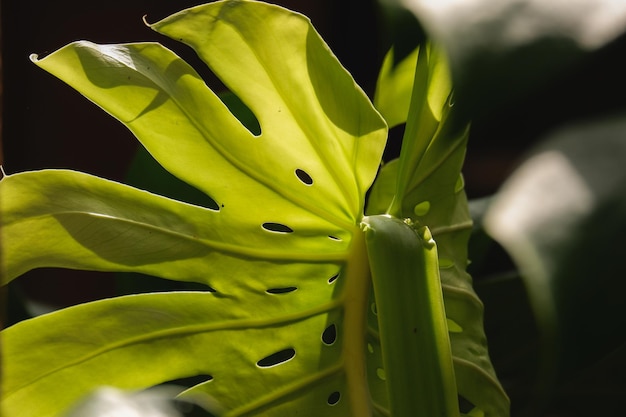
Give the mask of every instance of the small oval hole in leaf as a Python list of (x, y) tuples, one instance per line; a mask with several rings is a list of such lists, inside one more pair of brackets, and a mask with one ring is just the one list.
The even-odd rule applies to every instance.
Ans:
[(455, 321), (449, 318), (446, 318), (447, 322), (448, 331), (451, 333), (459, 333), (463, 332), (463, 328)]
[(305, 171), (301, 169), (296, 169), (295, 172), (296, 175), (301, 182), (309, 186), (313, 184), (313, 180), (311, 176)]
[(322, 335), (322, 339), (323, 343), (327, 345), (331, 345), (336, 341), (337, 333), (336, 325), (334, 324), (329, 325), (324, 331)]
[(295, 349), (289, 348), (277, 352), (266, 357), (262, 359), (257, 362), (257, 366), (263, 368), (272, 367), (286, 362), (292, 359), (296, 354)]
[(296, 288), (298, 287), (284, 287), (280, 288), (271, 288), (266, 290), (267, 293), (272, 294), (284, 294), (292, 292), (298, 289)]
[(415, 205), (415, 206), (413, 211), (416, 216), (424, 216), (428, 214), (430, 210), (431, 206), (431, 205), (430, 201), (423, 201)]
[(328, 396), (327, 403), (330, 405), (334, 405), (338, 403), (341, 397), (341, 396), (340, 392), (336, 391), (334, 392), (333, 392)]
[(331, 284), (335, 281), (336, 281), (339, 276), (339, 274), (336, 274), (334, 275), (328, 279), (328, 283)]
[(273, 232), (282, 233), (292, 233), (293, 229), (283, 224), (270, 222), (265, 222), (262, 226), (265, 230)]
[(335, 241), (342, 241), (342, 239), (331, 235), (329, 235), (328, 238)]

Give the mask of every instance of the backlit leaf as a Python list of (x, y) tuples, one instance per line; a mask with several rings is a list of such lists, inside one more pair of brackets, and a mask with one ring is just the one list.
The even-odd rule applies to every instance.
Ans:
[[(3, 242), (13, 242), (5, 248), (4, 283), (31, 268), (43, 266), (141, 272), (165, 278), (206, 283), (208, 292), (136, 295), (79, 306), (20, 323), (3, 332), (6, 378), (3, 385), (3, 407), (8, 415), (32, 416), (53, 415), (103, 383), (126, 388), (142, 388), (181, 377), (200, 376), (212, 381), (192, 389), (215, 397), (231, 415), (249, 414), (284, 415), (292, 410), (305, 410), (313, 415), (362, 415), (373, 406), (365, 378), (365, 315), (369, 287), (367, 258), (359, 225), (365, 194), (377, 171), (386, 137), (386, 124), (304, 17), (269, 4), (226, 1), (186, 10), (151, 26), (156, 30), (192, 45), (210, 67), (256, 116), (262, 133), (254, 134), (238, 121), (191, 67), (159, 44), (98, 45), (81, 40), (42, 59), (32, 58), (39, 66), (59, 77), (126, 125), (167, 170), (210, 196), (218, 209), (186, 204), (95, 177), (71, 171), (42, 171), (9, 175), (2, 180)], [(330, 342), (329, 327), (335, 327), (334, 340)], [(384, 391), (378, 403), (385, 405)]]

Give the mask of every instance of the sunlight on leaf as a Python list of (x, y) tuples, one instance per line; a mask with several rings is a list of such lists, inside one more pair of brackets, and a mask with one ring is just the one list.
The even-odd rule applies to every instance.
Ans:
[[(414, 338), (430, 353), (409, 362), (408, 381), (433, 382), (446, 388), (440, 396), (436, 386), (402, 394), (400, 410), (415, 399), (424, 410), (437, 403), (447, 410), (458, 410), (455, 383), (461, 395), (487, 417), (506, 415), (508, 404), (489, 361), (482, 325), (482, 307), (465, 272), (470, 224), (460, 173), (468, 131), (453, 124), (450, 78), (442, 51), (428, 44), (419, 51), (415, 78), (409, 87), (390, 67), (380, 78), (379, 89), (395, 83), (403, 104), (394, 108), (392, 96), (377, 95), (400, 124), (411, 114), (400, 160), (383, 166), (380, 177), (394, 193), (375, 185), (369, 208), (413, 220), (422, 240), (410, 228), (408, 252), (427, 243), (430, 249), (421, 267), (429, 273), (413, 274), (416, 261), (407, 253), (378, 258), (367, 253), (374, 232), (404, 222), (385, 215), (370, 221), (369, 233), (361, 231), (366, 193), (379, 170), (388, 125), (303, 15), (265, 3), (225, 0), (185, 10), (148, 26), (190, 46), (252, 114), (253, 123), (242, 123), (190, 66), (158, 43), (103, 45), (78, 40), (43, 58), (31, 57), (35, 64), (66, 82), (130, 129), (154, 159), (170, 173), (206, 195), (207, 207), (189, 204), (87, 174), (65, 170), (34, 171), (5, 176), (0, 183), (3, 240), (12, 243), (3, 249), (3, 284), (33, 268), (50, 267), (134, 272), (207, 285), (204, 291), (139, 294), (108, 299), (75, 306), (17, 324), (3, 331), (3, 410), (7, 415), (36, 416), (59, 414), (102, 384), (134, 390), (189, 377), (197, 384), (181, 395), (203, 395), (217, 400), (227, 415), (389, 416), (395, 407), (388, 390), (402, 367), (385, 367), (392, 349), (380, 343), (385, 339), (375, 300), (371, 296), (370, 265), (377, 273), (397, 264), (412, 289), (426, 288), (433, 306), (417, 303), (429, 319)], [(426, 293), (411, 291), (403, 303), (410, 307)], [(440, 355), (438, 363), (429, 365), (430, 355)]]
[[(261, 134), (252, 134), (233, 115), (190, 66), (160, 44), (99, 45), (80, 40), (34, 63), (62, 79), (126, 125), (168, 171), (209, 195), (217, 204), (218, 210), (186, 204), (73, 171), (39, 171), (6, 176), (0, 183), (3, 196), (3, 240), (14, 242), (6, 251), (5, 282), (29, 269), (45, 266), (148, 273), (159, 277), (204, 283), (216, 292), (152, 294), (111, 299), (72, 308), (19, 324), (5, 331), (6, 357), (32, 352), (7, 363), (3, 407), (14, 413), (35, 393), (42, 398), (20, 415), (40, 415), (63, 409), (101, 383), (135, 389), (178, 378), (207, 374), (209, 382), (192, 389), (212, 395), (233, 415), (265, 411), (266, 415), (283, 415), (291, 407), (311, 410), (312, 414), (341, 415), (371, 406), (362, 370), (364, 363), (364, 311), (368, 290), (367, 259), (358, 223), (363, 213), (364, 196), (377, 171), (386, 137), (386, 125), (304, 16), (267, 4), (225, 1), (185, 10), (151, 26), (157, 31), (188, 43), (257, 117)], [(325, 343), (322, 337), (331, 325), (337, 330), (333, 343)], [(289, 352), (289, 359), (264, 367), (280, 352)], [(75, 382), (70, 389), (60, 382), (69, 377)], [(33, 345), (46, 347), (44, 352), (27, 348)], [(144, 365), (135, 362), (135, 355), (146, 359)]]

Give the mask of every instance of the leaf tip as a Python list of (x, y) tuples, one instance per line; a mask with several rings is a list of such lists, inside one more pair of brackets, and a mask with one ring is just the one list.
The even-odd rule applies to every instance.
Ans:
[(150, 28), (153, 29), (153, 24), (149, 23), (147, 18), (147, 14), (142, 16), (142, 20), (145, 25)]

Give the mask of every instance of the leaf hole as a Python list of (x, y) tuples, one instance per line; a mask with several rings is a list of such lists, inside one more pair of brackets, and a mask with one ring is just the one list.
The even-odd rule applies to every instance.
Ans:
[(327, 399), (327, 403), (332, 406), (337, 404), (339, 401), (341, 397), (341, 395), (339, 391), (335, 391), (330, 394)]
[(416, 216), (425, 216), (429, 212), (431, 207), (431, 203), (428, 201), (422, 201), (415, 206), (413, 211)]
[(292, 233), (293, 229), (281, 223), (266, 222), (262, 224), (263, 229), (267, 230), (268, 231), (280, 233)]
[(459, 411), (464, 414), (470, 413), (471, 411), (475, 409), (475, 405), (464, 397), (460, 395), (458, 395), (458, 397)]
[(342, 239), (331, 235), (329, 235), (328, 238), (335, 241), (342, 241)]
[(383, 381), (386, 381), (386, 374), (384, 369), (382, 368), (377, 368), (376, 373), (378, 378)]
[(335, 324), (332, 324), (326, 328), (322, 334), (322, 342), (327, 345), (332, 345), (336, 341), (337, 335), (337, 329)]
[(284, 294), (292, 292), (297, 290), (297, 287), (289, 286), (291, 287), (280, 287), (267, 289), (266, 292), (270, 294)]
[(455, 321), (449, 318), (446, 318), (447, 322), (448, 331), (451, 333), (459, 333), (463, 332), (463, 328)]
[(289, 348), (277, 352), (270, 355), (262, 359), (257, 362), (257, 366), (262, 368), (266, 368), (276, 366), (284, 363), (292, 359), (296, 354), (295, 349)]
[(451, 268), (455, 266), (455, 264), (454, 260), (447, 258), (442, 257), (438, 259), (440, 269), (446, 269)]
[(295, 170), (295, 173), (299, 180), (304, 184), (308, 186), (312, 185), (313, 184), (313, 180), (311, 176), (305, 171), (299, 168)]
[(339, 276), (339, 273), (338, 273), (334, 275), (328, 279), (328, 283), (331, 284), (336, 281)]

